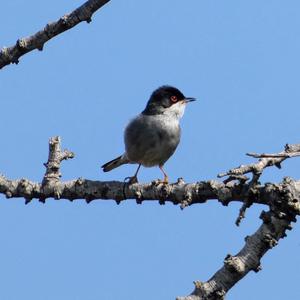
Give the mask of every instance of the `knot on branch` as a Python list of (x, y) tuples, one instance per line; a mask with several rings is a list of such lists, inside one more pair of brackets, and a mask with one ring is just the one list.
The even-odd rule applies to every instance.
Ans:
[(67, 15), (62, 17), (57, 21), (53, 22), (49, 22), (44, 28), (43, 31), (46, 35), (48, 39), (50, 39), (57, 35), (57, 34), (66, 30), (71, 27), (73, 27), (68, 24), (69, 22), (70, 24), (71, 20), (67, 20), (68, 16), (69, 15)]
[(134, 196), (135, 194), (136, 203), (138, 204), (142, 204), (143, 200), (143, 196), (141, 191), (140, 190), (136, 190), (138, 191), (135, 191)]
[(217, 290), (213, 292), (212, 297), (211, 295), (210, 299), (215, 300), (224, 300), (226, 295), (226, 293), (225, 289), (221, 288), (217, 289)]
[[(172, 184), (167, 184), (163, 183), (159, 180), (153, 180), (151, 183), (151, 188), (155, 188), (156, 190), (156, 195), (159, 201), (160, 206), (161, 205), (165, 205), (166, 202), (170, 196), (172, 192), (173, 188)], [(132, 186), (134, 185), (130, 185), (130, 187)], [(135, 190), (134, 193), (136, 192)]]
[(271, 248), (275, 247), (278, 243), (277, 240), (270, 234), (268, 233), (264, 235), (263, 240), (268, 247), (268, 248), (272, 249)]
[(58, 20), (57, 25), (58, 29), (60, 27), (63, 32), (65, 30), (72, 27), (72, 25), (71, 21), (69, 17), (69, 15), (64, 15), (66, 16), (63, 16)]
[(172, 190), (171, 186), (168, 184), (163, 184), (160, 190), (159, 204), (161, 205), (165, 205), (165, 203), (169, 196)]
[(257, 273), (261, 271), (262, 269), (262, 267), (260, 263), (258, 263), (253, 269), (254, 272)]
[(300, 213), (300, 184), (295, 181), (291, 178), (289, 177), (285, 177), (282, 183), (281, 187), (281, 191), (282, 201), (277, 201), (276, 204), (280, 208), (292, 214), (299, 215)]
[(27, 44), (27, 40), (23, 38), (19, 39), (18, 39), (16, 43), (16, 47), (20, 50), (20, 53), (26, 53)]
[(90, 7), (86, 6), (82, 6), (80, 10), (75, 10), (74, 13), (78, 19), (78, 20), (83, 21), (87, 21), (85, 22), (89, 23), (93, 20), (91, 18), (92, 14), (92, 11), (91, 13)]
[(225, 206), (227, 206), (229, 202), (229, 198), (230, 200), (232, 197), (232, 193), (230, 187), (227, 186), (217, 181), (212, 180), (208, 182), (214, 194), (215, 193), (216, 195), (218, 200)]
[[(223, 287), (209, 284), (208, 282), (194, 281), (195, 289), (191, 295), (183, 298), (182, 299), (186, 300), (190, 298), (188, 297), (191, 297), (195, 296), (195, 298), (191, 298), (189, 299), (206, 300), (223, 300), (225, 299), (226, 291)], [(177, 299), (181, 299), (182, 298), (177, 298)]]
[(286, 237), (286, 230), (291, 230), (292, 228), (291, 222), (292, 222), (296, 221), (294, 215), (286, 213), (283, 212), (278, 210), (276, 211), (271, 210), (267, 212), (263, 211), (262, 212), (260, 216), (260, 217), (263, 221), (268, 231), (264, 233), (262, 241), (268, 246), (266, 247), (270, 248), (270, 249), (277, 245), (279, 239), (282, 238)]
[(270, 224), (271, 222), (271, 217), (270, 213), (266, 212), (267, 211), (262, 211), (260, 215), (260, 219), (262, 219), (265, 225), (266, 224)]
[(181, 200), (180, 205), (180, 207), (182, 210), (187, 207), (192, 203), (192, 194), (189, 192), (188, 191), (185, 195), (185, 197)]
[(20, 180), (17, 188), (17, 191), (25, 196), (27, 195), (28, 197), (32, 195), (33, 187), (30, 182), (30, 181), (24, 178)]
[(229, 254), (225, 257), (224, 262), (225, 268), (232, 273), (243, 274), (245, 270), (245, 265), (241, 260), (239, 257), (233, 256)]

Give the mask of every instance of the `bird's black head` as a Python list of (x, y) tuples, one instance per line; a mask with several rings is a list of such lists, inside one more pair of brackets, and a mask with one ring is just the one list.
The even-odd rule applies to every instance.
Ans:
[(150, 98), (145, 109), (142, 113), (145, 115), (149, 115), (162, 114), (166, 109), (179, 102), (179, 101), (183, 101), (187, 102), (195, 100), (194, 98), (189, 98), (185, 97), (181, 91), (174, 87), (170, 86), (164, 85), (155, 90), (150, 97)]

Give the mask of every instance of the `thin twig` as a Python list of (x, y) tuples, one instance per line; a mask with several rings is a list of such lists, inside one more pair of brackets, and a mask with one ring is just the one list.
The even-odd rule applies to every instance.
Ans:
[(256, 158), (288, 158), (300, 156), (300, 152), (290, 153), (285, 153), (287, 152), (275, 154), (262, 153), (262, 154), (255, 153), (249, 152), (251, 153), (246, 153), (247, 156), (250, 156)]
[(285, 146), (285, 150), (276, 154), (269, 154), (265, 153), (261, 154), (253, 153), (247, 153), (247, 155), (253, 157), (260, 159), (256, 162), (251, 164), (246, 165), (242, 165), (236, 168), (234, 168), (224, 173), (217, 174), (219, 178), (227, 176), (232, 176), (234, 179), (234, 176), (240, 176), (249, 173), (257, 174), (261, 174), (265, 168), (276, 165), (276, 167), (280, 168), (282, 163), (285, 159), (293, 157), (300, 156), (300, 144), (288, 144)]

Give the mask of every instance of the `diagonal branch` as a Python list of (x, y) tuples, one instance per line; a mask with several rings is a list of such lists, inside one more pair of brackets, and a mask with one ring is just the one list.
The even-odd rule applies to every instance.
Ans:
[(254, 234), (245, 238), (245, 245), (237, 255), (233, 256), (229, 254), (225, 257), (223, 267), (219, 270), (206, 282), (194, 281), (195, 288), (191, 295), (183, 297), (178, 297), (177, 300), (223, 300), (227, 292), (231, 288), (240, 280), (251, 271), (257, 272), (261, 270), (262, 268), (260, 263), (261, 259), (266, 252), (277, 245), (279, 239), (285, 237), (286, 235), (285, 231), (292, 229), (291, 222), (295, 221), (295, 216), (280, 216), (272, 211), (266, 212), (262, 212), (261, 217), (263, 223)]
[(91, 22), (91, 18), (94, 13), (108, 2), (111, 0), (89, 0), (79, 7), (70, 13), (65, 15), (55, 22), (49, 23), (43, 29), (39, 31), (33, 35), (25, 38), (18, 39), (15, 45), (10, 47), (3, 47), (0, 52), (0, 69), (11, 63), (19, 64), (19, 58), (25, 54), (35, 49), (42, 51), (45, 43), (57, 35), (63, 32), (72, 28), (78, 24), (83, 21)]

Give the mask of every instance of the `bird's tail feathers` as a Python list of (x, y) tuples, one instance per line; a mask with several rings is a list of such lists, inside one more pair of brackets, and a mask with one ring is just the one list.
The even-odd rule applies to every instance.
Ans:
[(124, 164), (128, 163), (128, 159), (122, 155), (108, 162), (101, 166), (104, 172), (108, 172)]

